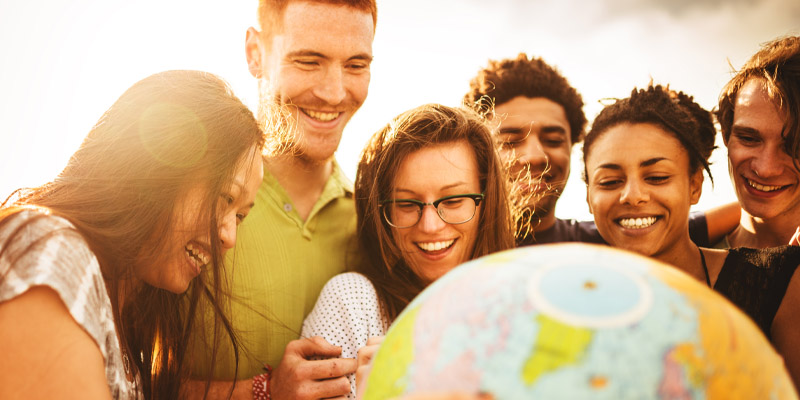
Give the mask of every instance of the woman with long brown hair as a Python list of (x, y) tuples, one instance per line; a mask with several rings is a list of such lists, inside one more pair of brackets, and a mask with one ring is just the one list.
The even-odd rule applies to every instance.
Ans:
[[(513, 223), (505, 184), (506, 178), (488, 127), (478, 115), (471, 111), (429, 103), (403, 113), (374, 135), (364, 149), (358, 169), (354, 192), (358, 222), (358, 239), (367, 258), (358, 273), (346, 273), (333, 278), (324, 288), (314, 309), (304, 323), (303, 336), (322, 335), (329, 343), (343, 347), (342, 357), (355, 357), (358, 350), (367, 344), (368, 338), (382, 336), (390, 324), (412, 299), (428, 285), (459, 264), (478, 257), (513, 247)], [(351, 377), (351, 398), (355, 397), (355, 379)]]
[[(150, 76), (133, 85), (107, 110), (56, 179), (42, 186), (18, 191), (0, 207), (0, 347), (5, 361), (0, 364), (0, 398), (177, 398), (186, 373), (186, 349), (193, 326), (203, 321), (194, 314), (197, 303), (204, 297), (217, 306), (223, 289), (219, 275), (224, 252), (234, 246), (237, 224), (249, 213), (262, 173), (261, 154), (263, 134), (252, 114), (219, 78), (199, 71), (169, 71)], [(237, 344), (226, 318), (218, 312), (214, 322)]]

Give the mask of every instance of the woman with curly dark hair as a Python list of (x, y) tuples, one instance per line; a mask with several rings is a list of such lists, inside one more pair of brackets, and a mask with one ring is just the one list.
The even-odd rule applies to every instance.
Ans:
[[(217, 76), (197, 71), (168, 71), (147, 77), (132, 86), (107, 110), (56, 179), (40, 187), (19, 191), (0, 208), (0, 349), (4, 359), (0, 366), (0, 398), (145, 398), (175, 399), (188, 376), (186, 352), (192, 328), (208, 320), (194, 317), (197, 304), (204, 298), (221, 310), (223, 253), (234, 245), (238, 223), (250, 212), (262, 175), (261, 151), (264, 141), (261, 129), (250, 111)], [(230, 338), (235, 352), (238, 347), (227, 318), (218, 312), (209, 320)]]
[(710, 113), (704, 110), (687, 95), (652, 86), (645, 90), (634, 90), (631, 96), (607, 107), (598, 115), (585, 139), (584, 154), (587, 199), (599, 232), (610, 245), (652, 257), (678, 268), (725, 296), (750, 316), (783, 356), (796, 385), (800, 382), (800, 335), (796, 334), (800, 326), (800, 278), (793, 278), (800, 262), (800, 248), (791, 246), (768, 249), (753, 249), (741, 248), (726, 250), (700, 248), (690, 240), (687, 221), (690, 206), (698, 201), (701, 194), (704, 170), (710, 174), (708, 159), (714, 147), (715, 130)]

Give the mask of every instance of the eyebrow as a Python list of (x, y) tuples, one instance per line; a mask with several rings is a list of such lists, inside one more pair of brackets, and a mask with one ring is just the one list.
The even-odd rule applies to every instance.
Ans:
[[(286, 58), (299, 57), (315, 57), (325, 59), (329, 59), (329, 57), (322, 53), (316, 51), (310, 50), (300, 50), (287, 53)], [(361, 53), (355, 55), (348, 58), (348, 61), (353, 60), (362, 60), (370, 62), (373, 60), (373, 56), (369, 54), (365, 53)]]
[[(533, 130), (527, 125), (527, 129), (520, 127), (510, 127), (504, 128), (501, 126), (498, 131), (498, 134), (518, 134), (529, 133)], [(546, 134), (551, 133), (555, 133), (566, 134), (566, 129), (559, 125), (544, 125), (540, 130), (541, 132)]]
[(746, 133), (760, 134), (759, 130), (750, 126), (739, 124), (735, 124), (731, 127), (731, 131), (736, 131)]
[[(641, 162), (639, 165), (641, 167), (646, 167), (651, 166), (661, 161), (669, 160), (664, 157), (655, 157)], [(609, 163), (599, 165), (598, 169), (605, 169), (620, 170), (623, 168), (619, 164)]]
[[(466, 185), (466, 182), (456, 182), (442, 187), (438, 190), (445, 190), (460, 186)], [(412, 190), (408, 189), (400, 188), (396, 188), (395, 191), (399, 192), (403, 192), (412, 194), (416, 194), (416, 192)]]

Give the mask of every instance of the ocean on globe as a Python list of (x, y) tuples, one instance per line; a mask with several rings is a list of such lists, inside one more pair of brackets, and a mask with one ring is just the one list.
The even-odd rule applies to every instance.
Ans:
[(798, 398), (783, 362), (753, 322), (728, 301), (685, 273), (649, 258), (603, 246), (580, 244), (560, 244), (528, 247), (493, 254), (459, 266), (426, 289), (395, 320), (373, 361), (372, 371), (364, 388), (364, 399), (387, 399), (406, 394), (454, 391), (488, 392), (498, 399), (792, 399)]

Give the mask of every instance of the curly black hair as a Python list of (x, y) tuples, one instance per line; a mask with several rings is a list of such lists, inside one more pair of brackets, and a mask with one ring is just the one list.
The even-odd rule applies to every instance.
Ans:
[(714, 143), (716, 132), (711, 113), (696, 103), (692, 97), (682, 92), (675, 92), (659, 85), (655, 86), (651, 85), (646, 89), (634, 89), (629, 98), (621, 99), (603, 109), (595, 119), (590, 130), (586, 135), (583, 150), (585, 163), (593, 142), (604, 132), (613, 127), (625, 123), (649, 123), (654, 124), (671, 133), (678, 139), (689, 154), (690, 172), (694, 173), (702, 166), (713, 183), (713, 179), (708, 160), (715, 147)]
[(582, 108), (584, 104), (581, 96), (559, 72), (556, 68), (549, 65), (541, 58), (529, 58), (525, 53), (521, 53), (514, 59), (506, 59), (497, 61), (491, 60), (486, 68), (480, 70), (477, 76), (471, 80), (469, 92), (464, 96), (464, 104), (483, 114), (490, 114), (496, 105), (501, 105), (519, 96), (531, 98), (544, 97), (562, 106), (566, 114), (570, 127), (572, 144), (578, 143), (582, 139), (584, 130), (587, 120)]

